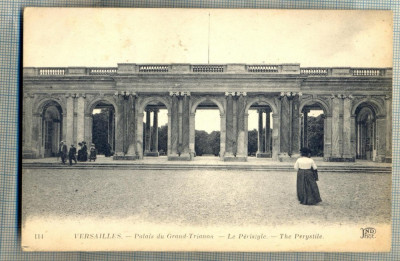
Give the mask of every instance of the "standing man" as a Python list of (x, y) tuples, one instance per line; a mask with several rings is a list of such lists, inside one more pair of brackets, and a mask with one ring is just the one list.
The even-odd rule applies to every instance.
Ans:
[(73, 144), (71, 144), (69, 152), (69, 164), (72, 165), (72, 160), (76, 161), (75, 162), (75, 164), (77, 164), (76, 153), (76, 149)]
[(68, 151), (67, 146), (65, 143), (65, 141), (62, 141), (61, 151), (61, 155), (62, 163), (65, 164), (65, 162), (67, 155)]

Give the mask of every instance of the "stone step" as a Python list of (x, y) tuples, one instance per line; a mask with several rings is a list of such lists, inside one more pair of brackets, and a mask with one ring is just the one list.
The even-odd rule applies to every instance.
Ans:
[[(292, 165), (243, 165), (229, 164), (219, 165), (197, 164), (134, 164), (92, 163), (80, 163), (71, 166), (67, 164), (64, 165), (59, 163), (23, 163), (22, 165), (24, 169), (64, 169), (68, 168), (79, 169), (119, 169), (124, 170), (128, 169), (137, 170), (143, 169), (144, 170), (156, 170), (160, 169), (175, 170), (189, 170), (193, 169), (216, 170), (235, 170), (258, 171), (294, 171)], [(354, 172), (361, 173), (359, 172), (370, 173), (391, 173), (392, 169), (391, 167), (381, 166), (344, 166), (320, 166), (318, 170), (321, 172)]]

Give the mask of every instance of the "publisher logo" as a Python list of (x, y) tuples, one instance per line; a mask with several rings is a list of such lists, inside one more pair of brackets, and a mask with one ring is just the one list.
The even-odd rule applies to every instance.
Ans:
[(368, 228), (361, 228), (362, 234), (360, 238), (372, 239), (375, 238), (376, 229), (371, 227), (366, 227)]

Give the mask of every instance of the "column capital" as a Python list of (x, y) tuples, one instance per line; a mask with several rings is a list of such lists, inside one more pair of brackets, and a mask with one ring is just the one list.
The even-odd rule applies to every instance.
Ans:
[(124, 91), (115, 91), (114, 94), (116, 96), (122, 96), (124, 98), (128, 98), (132, 96), (137, 96), (137, 93), (136, 92)]
[(280, 94), (280, 98), (282, 98), (286, 96), (288, 98), (295, 98), (293, 97), (297, 96), (301, 97), (303, 95), (302, 92), (297, 92), (299, 93), (293, 92), (281, 92)]
[(235, 96), (235, 92), (225, 92), (225, 96)]
[(77, 93), (76, 96), (78, 98), (82, 98), (80, 97), (85, 98), (86, 98), (86, 94), (84, 93)]
[(180, 94), (180, 92), (176, 91), (170, 91), (169, 94), (171, 96), (179, 96)]
[(247, 92), (236, 92), (236, 95), (239, 96), (247, 96)]
[(183, 96), (190, 96), (191, 94), (191, 93), (187, 91), (180, 92), (180, 95)]
[(385, 95), (384, 99), (386, 100), (390, 100), (393, 98), (389, 95)]
[(34, 94), (30, 93), (24, 93), (24, 98), (34, 98)]

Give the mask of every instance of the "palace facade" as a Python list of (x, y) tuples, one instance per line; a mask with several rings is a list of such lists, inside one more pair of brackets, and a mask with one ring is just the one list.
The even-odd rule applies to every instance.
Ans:
[(197, 109), (218, 108), (220, 117), (220, 159), (226, 161), (246, 161), (248, 156), (248, 120), (249, 110), (257, 110), (259, 122), (257, 158), (269, 157), (282, 161), (298, 156), (300, 147), (307, 146), (307, 119), (309, 110), (322, 110), (324, 119), (323, 138), (323, 156), (326, 161), (353, 161), (363, 159), (380, 162), (392, 162), (392, 68), (305, 68), (297, 64), (281, 64), (277, 65), (253, 64), (131, 64), (123, 63), (114, 68), (90, 68), (78, 67), (56, 68), (23, 68), (23, 136), (22, 146), (24, 158), (37, 158), (56, 155), (60, 141), (65, 140), (68, 146), (83, 141), (92, 141), (93, 121), (93, 110), (106, 108), (109, 115), (107, 129), (108, 141), (115, 152), (114, 159), (140, 159), (144, 156), (158, 156), (158, 111), (165, 108), (168, 112), (168, 145), (167, 154), (169, 160), (193, 160), (195, 152), (195, 117)]

